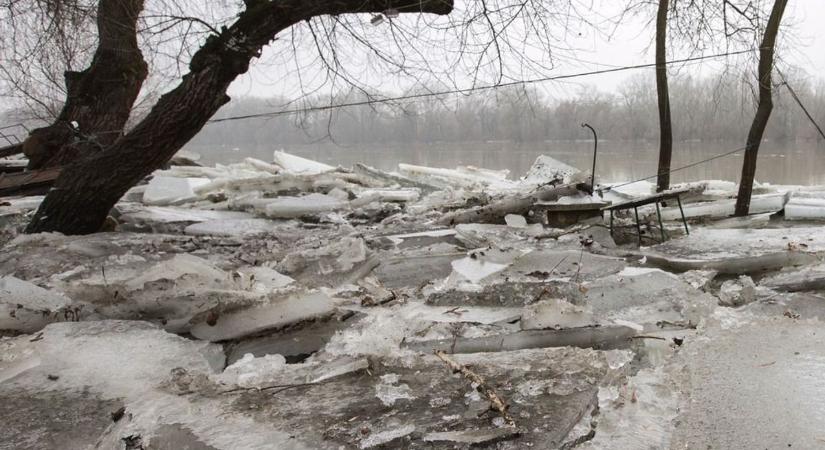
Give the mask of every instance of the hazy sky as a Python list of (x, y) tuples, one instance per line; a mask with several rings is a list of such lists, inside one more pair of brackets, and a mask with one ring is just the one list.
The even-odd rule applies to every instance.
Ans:
[[(783, 21), (789, 26), (782, 42), (785, 52), (780, 56), (792, 64), (803, 67), (814, 77), (825, 77), (825, 31), (822, 26), (825, 22), (825, 0), (790, 0)], [(653, 31), (636, 22), (620, 28), (618, 34), (609, 42), (592, 35), (588, 43), (582, 39), (578, 56), (589, 61), (597, 61), (602, 64), (579, 65), (561, 65), (559, 72), (574, 72), (596, 68), (602, 68), (654, 62)], [(586, 83), (594, 83), (601, 89), (608, 91), (615, 90), (618, 84), (633, 72), (621, 73), (591, 77), (581, 80)], [(712, 73), (719, 65), (712, 62), (706, 62), (683, 70), (690, 72)], [(671, 58), (681, 58), (689, 55), (672, 55)]]
[[(559, 58), (556, 62), (556, 67), (548, 76), (653, 62), (652, 30), (641, 19), (623, 24), (609, 41), (600, 34), (583, 28), (581, 36), (572, 33), (567, 37), (567, 44), (575, 48), (574, 58), (585, 62), (572, 62), (570, 58)], [(790, 0), (783, 23), (791, 25), (782, 42), (785, 51), (781, 56), (791, 64), (804, 67), (813, 78), (825, 78), (825, 35), (822, 28), (825, 23), (825, 0)], [(234, 83), (229, 93), (234, 96), (252, 95), (257, 96), (284, 95), (290, 98), (296, 91), (293, 76), (284, 77), (277, 74), (278, 66), (259, 64), (251, 69), (249, 73)], [(560, 83), (543, 83), (541, 89), (550, 96), (561, 97), (571, 94), (582, 86), (594, 86), (601, 91), (614, 92), (625, 79), (640, 71), (633, 71), (580, 78), (574, 82)], [(712, 74), (720, 68), (718, 63), (705, 62), (687, 67), (671, 67), (671, 73)], [(671, 54), (671, 58), (681, 58), (689, 55)]]

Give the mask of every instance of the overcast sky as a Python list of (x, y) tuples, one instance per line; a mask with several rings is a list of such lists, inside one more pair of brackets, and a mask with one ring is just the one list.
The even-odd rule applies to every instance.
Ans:
[[(577, 49), (574, 55), (567, 55), (556, 60), (556, 68), (546, 76), (574, 73), (628, 65), (653, 62), (653, 30), (640, 19), (622, 25), (609, 41), (598, 33), (583, 28), (580, 37), (574, 32), (567, 36), (567, 44)], [(825, 68), (825, 0), (790, 0), (783, 23), (790, 25), (782, 41), (784, 52), (781, 57), (791, 64), (804, 68), (812, 78), (825, 78)], [(294, 82), (277, 75), (278, 66), (259, 64), (251, 69), (249, 73), (234, 83), (229, 93), (234, 96), (266, 96), (277, 95), (294, 96), (296, 91)], [(615, 92), (622, 82), (638, 71), (632, 71), (579, 78), (575, 82), (557, 83), (543, 83), (541, 88), (548, 96), (561, 97), (572, 94), (583, 86), (589, 87), (594, 86), (601, 91)], [(685, 73), (700, 75), (711, 75), (719, 70), (719, 63), (705, 62), (685, 67), (671, 67), (671, 75)], [(690, 55), (672, 54), (670, 58), (682, 58)], [(575, 62), (571, 59), (577, 59), (583, 62)]]

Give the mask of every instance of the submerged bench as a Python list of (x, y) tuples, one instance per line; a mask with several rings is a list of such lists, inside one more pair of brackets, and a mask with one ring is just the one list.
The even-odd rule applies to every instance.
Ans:
[(636, 199), (626, 201), (603, 207), (601, 211), (609, 211), (610, 215), (610, 229), (611, 237), (613, 234), (613, 227), (614, 211), (634, 209), (635, 221), (640, 247), (642, 243), (642, 235), (638, 212), (639, 207), (655, 203), (657, 216), (661, 234), (662, 242), (666, 240), (666, 233), (662, 222), (660, 204), (668, 200), (673, 199), (677, 201), (685, 231), (689, 236), (689, 230), (681, 203), (680, 196), (688, 192), (688, 189), (667, 191)]

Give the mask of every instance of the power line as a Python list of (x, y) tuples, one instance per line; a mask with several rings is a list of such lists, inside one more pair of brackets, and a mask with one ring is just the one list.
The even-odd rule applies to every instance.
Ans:
[[(291, 109), (213, 119), (209, 120), (208, 123), (213, 123), (269, 117), (330, 110), (349, 107), (388, 103), (398, 101), (446, 95), (461, 94), (513, 86), (561, 80), (655, 67), (657, 63), (646, 63), (592, 71), (515, 81), (483, 86), (470, 87), (437, 92), (433, 92), (353, 102)], [(753, 52), (757, 49), (744, 50), (666, 61), (665, 65), (688, 63), (709, 59), (734, 56)]]
[[(719, 154), (703, 160), (698, 161), (663, 172), (668, 174), (686, 169), (734, 154), (746, 150), (748, 147), (742, 147), (720, 154)], [(626, 182), (603, 189), (601, 191), (607, 191), (629, 185), (637, 182), (644, 181), (658, 177), (658, 173), (653, 175), (649, 176)]]
[(788, 90), (794, 99), (796, 101), (807, 117), (817, 130), (824, 140), (825, 138), (825, 133), (808, 110), (801, 101), (795, 91), (790, 85), (782, 72), (778, 71), (779, 75), (783, 80), (783, 84)]

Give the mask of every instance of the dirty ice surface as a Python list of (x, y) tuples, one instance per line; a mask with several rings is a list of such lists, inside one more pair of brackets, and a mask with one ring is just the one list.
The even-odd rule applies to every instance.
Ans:
[[(279, 151), (268, 162), (252, 158), (213, 167), (172, 165), (129, 191), (110, 213), (115, 229), (86, 236), (20, 233), (42, 196), (0, 200), (0, 449), (247, 449), (492, 448), (499, 449), (820, 448), (825, 442), (825, 351), (825, 232), (825, 189), (820, 187), (755, 185), (751, 216), (731, 218), (738, 186), (722, 179), (679, 184), (689, 235), (676, 205), (662, 205), (663, 231), (652, 208), (641, 208), (641, 247), (634, 216), (617, 211), (612, 230), (603, 218), (579, 216), (575, 206), (595, 202), (622, 202), (654, 193), (650, 182), (589, 186), (590, 174), (542, 155), (525, 175), (468, 166), (445, 168), (400, 164), (393, 173), (363, 165), (335, 167)], [(547, 223), (570, 223), (557, 229)]]

